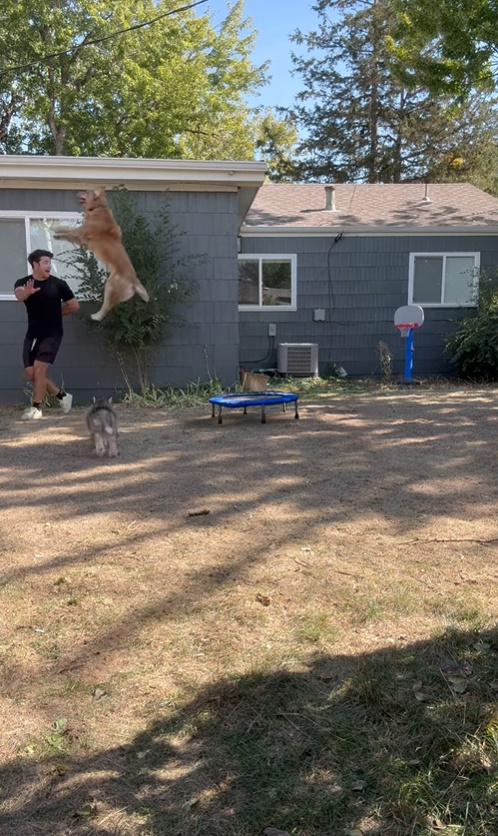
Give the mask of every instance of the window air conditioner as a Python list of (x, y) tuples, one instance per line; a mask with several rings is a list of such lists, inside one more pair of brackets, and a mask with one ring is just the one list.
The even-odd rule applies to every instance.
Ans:
[(318, 376), (318, 344), (308, 343), (279, 343), (277, 350), (277, 365), (279, 373), (296, 377), (301, 377)]

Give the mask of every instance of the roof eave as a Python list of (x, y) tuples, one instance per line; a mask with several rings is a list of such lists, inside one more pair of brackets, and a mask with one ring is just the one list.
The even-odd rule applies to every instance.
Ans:
[(266, 164), (262, 162), (246, 161), (214, 161), (126, 158), (77, 157), (56, 156), (0, 155), (0, 179), (5, 183), (11, 181), (14, 185), (16, 180), (51, 181), (85, 180), (97, 183), (115, 181), (146, 182), (150, 180), (166, 184), (185, 183), (197, 183), (259, 187), (264, 181), (266, 170)]
[(351, 237), (360, 236), (405, 236), (422, 235), (426, 236), (463, 235), (493, 235), (498, 236), (498, 222), (496, 226), (492, 225), (416, 226), (401, 226), (389, 225), (381, 226), (359, 225), (344, 226), (316, 227), (269, 226), (245, 225), (241, 226), (241, 235), (248, 237), (267, 237), (276, 236), (281, 237), (285, 236), (294, 237), (332, 237), (340, 234)]

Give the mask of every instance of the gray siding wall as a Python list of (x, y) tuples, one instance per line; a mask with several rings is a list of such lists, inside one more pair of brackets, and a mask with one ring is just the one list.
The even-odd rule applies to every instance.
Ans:
[[(498, 260), (498, 236), (389, 237), (350, 237), (346, 235), (334, 244), (334, 238), (292, 237), (242, 237), (241, 253), (263, 254), (280, 253), (297, 254), (297, 312), (240, 312), (240, 363), (248, 368), (276, 366), (276, 350), (270, 350), (280, 342), (313, 342), (319, 345), (320, 373), (325, 374), (330, 363), (342, 364), (350, 375), (379, 375), (378, 342), (385, 341), (394, 357), (394, 373), (403, 373), (405, 343), (393, 326), (394, 313), (397, 307), (408, 304), (409, 255), (413, 252), (481, 252), (481, 270), (494, 273)], [(415, 333), (414, 373), (422, 376), (451, 375), (455, 370), (443, 353), (445, 337), (454, 330), (454, 324), (462, 314), (462, 309), (426, 308), (424, 325)], [(322, 307), (326, 310), (326, 322), (313, 322), (313, 310)], [(268, 336), (268, 323), (276, 323), (276, 338), (272, 341)]]
[[(171, 192), (171, 218), (185, 234), (180, 239), (181, 252), (206, 256), (193, 267), (193, 277), (198, 281), (198, 291), (177, 311), (187, 320), (188, 326), (166, 328), (164, 344), (155, 349), (150, 378), (157, 386), (181, 387), (216, 376), (227, 386), (237, 378), (239, 337), (237, 299), (237, 194), (218, 192)], [(106, 354), (99, 338), (89, 331), (83, 319), (75, 316), (64, 319), (65, 332), (64, 340), (51, 375), (57, 383), (63, 378), (67, 389), (75, 395), (76, 402), (85, 403), (95, 394), (112, 393), (115, 388), (123, 388), (123, 379), (119, 370)], [(12, 301), (0, 301), (0, 402), (19, 402), (24, 399), (23, 392), (21, 349), (26, 329), (25, 305)], [(49, 211), (80, 211), (74, 190), (30, 190), (0, 189), (0, 210)], [(137, 210), (152, 219), (162, 198), (160, 192), (137, 192)], [(83, 305), (82, 310), (84, 317), (90, 313), (89, 305)], [(12, 284), (19, 276), (12, 276)]]

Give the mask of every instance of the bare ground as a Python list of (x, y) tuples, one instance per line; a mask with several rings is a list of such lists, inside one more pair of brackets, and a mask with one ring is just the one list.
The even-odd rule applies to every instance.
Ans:
[[(445, 387), (317, 397), (302, 402), (299, 420), (275, 410), (262, 425), (258, 414), (225, 413), (221, 427), (211, 418), (210, 407), (185, 410), (119, 408), (122, 453), (118, 460), (101, 461), (93, 455), (80, 408), (66, 416), (50, 410), (42, 422), (21, 423), (18, 409), (4, 408), (1, 413), (0, 648), (3, 668), (0, 702), (1, 805), (2, 836), (89, 834), (260, 833), (237, 819), (247, 800), (235, 786), (237, 776), (200, 734), (199, 711), (190, 729), (184, 719), (201, 693), (215, 694), (218, 684), (263, 671), (313, 672), (323, 681), (339, 681), (352, 662), (390, 646), (401, 651), (423, 645), (451, 624), (478, 633), (496, 620), (498, 565), (498, 525), (497, 390)], [(176, 719), (167, 730), (158, 727), (165, 717)]]

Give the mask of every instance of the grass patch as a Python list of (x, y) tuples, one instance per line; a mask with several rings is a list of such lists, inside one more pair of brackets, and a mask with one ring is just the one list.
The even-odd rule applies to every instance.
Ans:
[(146, 386), (144, 392), (140, 393), (131, 390), (127, 392), (123, 399), (125, 403), (136, 406), (153, 407), (187, 408), (205, 405), (209, 398), (223, 393), (223, 388), (218, 380), (214, 380), (209, 383), (203, 384), (199, 382), (190, 384), (182, 388), (169, 387), (162, 389), (151, 384)]
[[(272, 826), (296, 836), (495, 836), (498, 818), (498, 643), (491, 580), (495, 574), (495, 468), (490, 451), (495, 443), (496, 391), (438, 393), (437, 397), (372, 387), (356, 398), (346, 381), (329, 381), (343, 399), (340, 409), (304, 410), (301, 422), (243, 422), (218, 429), (201, 413), (121, 407), (123, 452), (116, 464), (92, 459), (80, 439), (83, 410), (27, 428), (5, 414), (2, 484), (4, 578), (0, 580), (2, 611), (0, 721), (0, 830), (3, 836), (114, 834), (120, 836), (253, 836)], [(197, 387), (181, 392), (152, 393), (159, 406), (203, 405), (212, 390)]]
[[(163, 769), (169, 740), (171, 758), (179, 756), (173, 741), (184, 740), (183, 752), (218, 752), (216, 759), (201, 759), (194, 774), (185, 776), (181, 793), (192, 803), (188, 815), (177, 807), (170, 824), (176, 833), (210, 832), (209, 822), (223, 821), (227, 809), (237, 808), (237, 824), (228, 818), (224, 833), (249, 835), (272, 823), (292, 834), (308, 833), (318, 836), (357, 830), (361, 833), (428, 834), (460, 832), (475, 836), (493, 833), (498, 787), (498, 758), (496, 709), (487, 689), (480, 682), (480, 669), (467, 698), (452, 696), (439, 670), (432, 663), (433, 657), (462, 651), (461, 637), (446, 633), (440, 640), (420, 647), (416, 654), (380, 653), (349, 667), (340, 682), (332, 686), (316, 673), (320, 663), (311, 666), (309, 673), (264, 672), (219, 682), (148, 729), (148, 744), (142, 755), (149, 770)], [(427, 701), (418, 702), (412, 686), (421, 676), (430, 695)], [(154, 833), (167, 834), (159, 816)], [(217, 787), (211, 795), (206, 788)]]
[(298, 636), (300, 640), (312, 643), (329, 643), (335, 641), (339, 635), (339, 631), (336, 627), (331, 625), (329, 615), (325, 613), (316, 613), (304, 615), (301, 620), (298, 630)]

